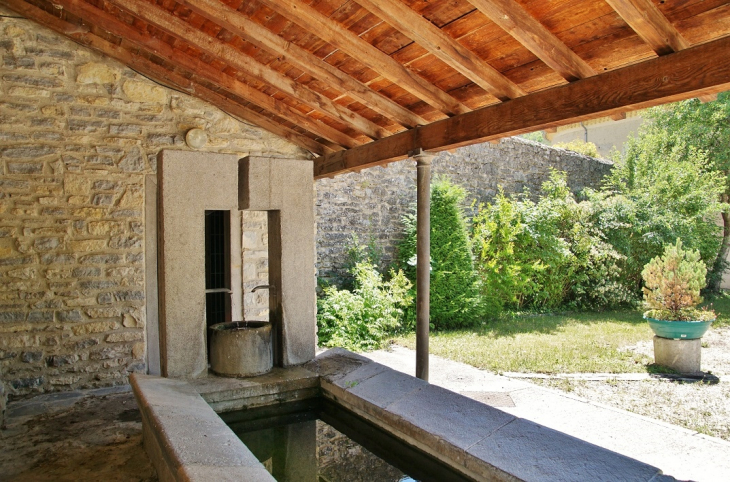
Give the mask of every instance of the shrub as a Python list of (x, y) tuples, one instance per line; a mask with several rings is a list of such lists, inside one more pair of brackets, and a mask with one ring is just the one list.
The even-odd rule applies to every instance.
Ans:
[(641, 273), (646, 285), (643, 290), (645, 304), (649, 310), (644, 315), (651, 318), (671, 321), (678, 320), (690, 321), (708, 318), (714, 319), (714, 313), (693, 309), (697, 305), (703, 301), (699, 291), (705, 287), (707, 270), (705, 263), (701, 261), (700, 254), (698, 250), (683, 250), (681, 239), (677, 239), (675, 244), (666, 246), (663, 255), (653, 258), (645, 267)]
[(360, 262), (353, 269), (355, 284), (353, 291), (340, 290), (333, 286), (324, 289), (324, 296), (318, 300), (318, 312), (317, 317), (319, 343), (324, 346), (338, 346), (353, 350), (370, 350), (380, 348), (384, 339), (403, 328), (404, 310), (412, 303), (411, 283), (400, 270), (397, 274), (391, 270), (391, 279), (384, 282), (382, 276), (372, 264)]
[(597, 158), (600, 157), (598, 151), (597, 146), (592, 142), (587, 142), (579, 139), (575, 139), (569, 142), (560, 142), (553, 144), (553, 147), (561, 148), (591, 157)]
[[(470, 240), (462, 206), (466, 193), (463, 188), (442, 178), (434, 180), (431, 187), (431, 210), (430, 221), (431, 249), (430, 312), (431, 324), (435, 330), (456, 328), (469, 326), (479, 321), (481, 314)], [(405, 235), (398, 249), (398, 260), (407, 277), (414, 283), (416, 279), (416, 214), (412, 213), (404, 217)], [(409, 313), (410, 322), (414, 320), (414, 313)]]
[(351, 239), (346, 246), (346, 259), (345, 266), (346, 274), (342, 276), (338, 281), (341, 288), (351, 291), (355, 288), (355, 279), (356, 267), (358, 263), (365, 263), (371, 265), (380, 272), (382, 273), (381, 266), (384, 252), (374, 235), (370, 233), (367, 244), (361, 243), (358, 234), (353, 234)]
[(553, 171), (548, 181), (543, 184), (543, 194), (536, 204), (526, 197), (509, 199), (500, 191), (493, 204), (481, 207), (473, 222), (473, 234), (477, 257), (477, 267), (481, 280), (481, 291), (485, 306), (493, 315), (505, 309), (552, 310), (561, 306), (580, 307), (597, 307), (615, 305), (626, 301), (626, 292), (617, 280), (620, 273), (616, 265), (619, 255), (601, 237), (588, 222), (591, 205), (585, 202), (578, 203), (568, 188), (566, 174)]

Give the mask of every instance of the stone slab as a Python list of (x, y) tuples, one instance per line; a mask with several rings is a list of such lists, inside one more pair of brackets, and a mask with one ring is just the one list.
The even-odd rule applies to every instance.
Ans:
[(322, 391), (324, 395), (365, 418), (382, 429), (447, 463), (469, 477), (481, 480), (634, 480), (650, 481), (662, 472), (657, 468), (609, 450), (591, 444), (474, 400), (391, 369), (384, 369), (374, 362), (369, 366), (360, 358), (339, 350), (333, 354), (323, 353), (307, 366), (315, 372), (319, 366), (327, 373), (322, 378)]
[[(162, 375), (174, 377), (193, 378), (206, 374), (207, 368), (205, 293), (205, 210), (237, 210), (238, 190), (238, 156), (185, 151), (163, 150), (158, 156), (159, 222), (159, 284), (161, 356)], [(240, 288), (235, 286), (233, 296), (241, 297)]]
[[(516, 419), (468, 449), (468, 453), (474, 456), (480, 463), (474, 470), (479, 469), (483, 462), (501, 469), (520, 480), (532, 481), (558, 480), (566, 482), (603, 481), (647, 482), (660, 473), (659, 469), (564, 434), (524, 419)], [(474, 464), (474, 459), (466, 458), (467, 468)]]
[(210, 403), (268, 395), (284, 392), (310, 389), (319, 387), (319, 376), (303, 367), (280, 368), (275, 366), (269, 373), (260, 376), (241, 379), (211, 376), (188, 381), (190, 385), (202, 396), (205, 401)]
[(137, 374), (133, 374), (130, 378), (143, 420), (144, 444), (161, 480), (184, 480), (189, 481), (232, 480), (228, 478), (221, 479), (215, 476), (226, 472), (242, 475), (240, 480), (267, 481), (274, 480), (251, 452), (200, 396), (194, 388), (184, 381)]

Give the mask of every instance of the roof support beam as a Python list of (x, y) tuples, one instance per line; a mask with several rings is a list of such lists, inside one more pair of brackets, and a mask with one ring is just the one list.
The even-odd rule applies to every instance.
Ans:
[(494, 96), (503, 101), (525, 95), (522, 89), (453, 38), (399, 0), (355, 0), (362, 6), (419, 44), (445, 63), (450, 66)]
[(651, 0), (605, 0), (646, 43), (660, 56), (688, 48), (690, 45), (666, 18)]
[(321, 122), (315, 120), (280, 101), (234, 78), (214, 69), (206, 63), (185, 54), (156, 37), (143, 33), (112, 15), (82, 0), (53, 0), (58, 5), (91, 25), (92, 21), (97, 26), (134, 44), (137, 48), (178, 65), (190, 73), (221, 87), (223, 91), (245, 99), (274, 114), (305, 129), (317, 136), (345, 147), (354, 147), (363, 143)]
[(523, 7), (513, 0), (467, 0), (496, 24), (503, 29), (565, 79), (571, 81), (592, 76), (597, 73), (590, 66), (544, 26), (530, 15)]
[(327, 82), (346, 94), (383, 115), (393, 119), (407, 127), (413, 127), (428, 123), (422, 117), (388, 98), (374, 91), (367, 86), (306, 50), (278, 36), (229, 6), (217, 0), (179, 0), (193, 11), (257, 46), (283, 58), (288, 63), (322, 81)]
[(486, 107), (469, 113), (442, 120), (351, 149), (327, 155), (315, 161), (315, 178), (327, 177), (342, 172), (386, 163), (405, 158), (412, 149), (442, 150), (457, 146), (499, 138), (614, 114), (623, 111), (642, 108), (730, 89), (730, 65), (725, 58), (730, 48), (730, 37), (724, 37), (701, 45), (554, 88), (538, 92), (500, 104)]
[(451, 96), (408, 69), (380, 50), (342, 26), (326, 17), (310, 6), (298, 0), (258, 0), (263, 4), (326, 41), (360, 62), (368, 66), (389, 80), (442, 112), (452, 114), (460, 114), (471, 110)]
[(139, 0), (106, 0), (111, 4), (130, 13), (179, 39), (184, 41), (242, 72), (295, 98), (315, 109), (375, 139), (390, 135), (389, 131), (340, 105), (333, 103), (330, 99), (299, 84), (295, 81), (273, 70), (246, 56), (235, 48), (196, 29), (186, 22), (170, 14), (159, 6)]
[(307, 150), (321, 155), (332, 151), (314, 140), (281, 125), (256, 112), (233, 103), (225, 97), (210, 90), (203, 86), (170, 71), (121, 47), (92, 34), (76, 25), (66, 22), (22, 0), (3, 0), (3, 3), (13, 10), (30, 19), (61, 34), (66, 35), (82, 45), (88, 47), (117, 60), (145, 75), (155, 79), (174, 89), (190, 93), (212, 104), (233, 116), (255, 124), (298, 145)]

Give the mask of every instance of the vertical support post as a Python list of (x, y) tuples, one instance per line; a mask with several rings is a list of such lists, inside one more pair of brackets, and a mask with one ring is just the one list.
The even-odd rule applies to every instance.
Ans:
[(430, 312), (430, 193), (431, 163), (434, 155), (419, 149), (410, 153), (410, 157), (414, 158), (417, 163), (417, 267), (416, 284), (417, 294), (416, 313), (417, 319), (416, 342), (416, 377), (428, 381), (429, 369), (429, 334)]

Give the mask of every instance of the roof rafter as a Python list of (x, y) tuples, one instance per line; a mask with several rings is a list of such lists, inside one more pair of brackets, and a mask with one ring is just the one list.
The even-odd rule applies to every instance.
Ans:
[(690, 44), (674, 27), (661, 12), (651, 0), (605, 0), (647, 44), (660, 56), (688, 48)]
[(344, 107), (334, 103), (328, 98), (265, 66), (245, 55), (234, 47), (204, 33), (158, 6), (138, 0), (105, 0), (110, 4), (124, 10), (182, 40), (202, 51), (248, 75), (293, 97), (315, 109), (375, 139), (389, 136), (390, 132)]
[(494, 96), (503, 101), (525, 95), (522, 89), (453, 38), (399, 0), (356, 0), (356, 2), (422, 46), (445, 63), (450, 66)]
[(388, 55), (342, 26), (326, 17), (307, 4), (294, 0), (258, 0), (263, 4), (295, 23), (310, 31), (319, 37), (375, 71), (395, 84), (439, 110), (445, 113), (454, 114), (469, 112), (469, 108), (445, 92), (409, 70)]
[(271, 120), (254, 111), (239, 105), (233, 104), (225, 97), (212, 91), (205, 87), (170, 71), (119, 46), (105, 40), (91, 33), (86, 29), (67, 22), (21, 0), (2, 0), (5, 5), (26, 17), (71, 38), (81, 44), (122, 62), (132, 68), (171, 87), (197, 96), (220, 108), (231, 115), (255, 124), (273, 133), (282, 137), (307, 150), (321, 155), (333, 151), (316, 141)]
[[(191, 74), (202, 78), (221, 87), (224, 91), (245, 99), (274, 114), (307, 130), (316, 136), (346, 147), (354, 147), (363, 143), (346, 135), (340, 131), (309, 117), (268, 95), (234, 78), (214, 69), (200, 60), (183, 53), (157, 38), (141, 32), (110, 14), (82, 0), (53, 0), (56, 4), (88, 23), (93, 22), (101, 28), (124, 39), (144, 51), (172, 62), (178, 63)], [(336, 150), (341, 150), (335, 146), (331, 146)]]
[(424, 125), (428, 122), (420, 116), (388, 98), (382, 95), (306, 50), (282, 38), (256, 23), (238, 11), (216, 0), (180, 0), (180, 2), (200, 15), (205, 17), (257, 46), (283, 58), (287, 62), (314, 77), (331, 84), (384, 116), (389, 117), (408, 127)]
[(497, 25), (504, 30), (564, 78), (569, 81), (590, 77), (597, 73), (591, 67), (543, 25), (532, 17), (523, 7), (513, 0), (467, 0)]
[(331, 176), (337, 173), (386, 163), (406, 157), (410, 151), (420, 148), (427, 150), (441, 150), (464, 145), (614, 114), (627, 110), (642, 108), (730, 89), (730, 64), (726, 60), (726, 54), (730, 49), (730, 36), (719, 39), (671, 54), (550, 89), (541, 91), (504, 103), (482, 108), (469, 113), (442, 120), (351, 149), (322, 156), (315, 161), (315, 178)]

